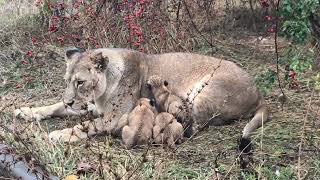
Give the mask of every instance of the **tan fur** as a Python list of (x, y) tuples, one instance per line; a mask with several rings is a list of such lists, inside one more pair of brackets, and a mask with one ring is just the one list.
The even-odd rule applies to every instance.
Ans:
[(153, 128), (153, 134), (154, 142), (157, 144), (167, 144), (171, 147), (173, 147), (176, 143), (180, 143), (183, 135), (183, 129), (182, 125), (178, 122), (172, 114), (164, 112), (162, 112), (157, 115), (155, 119), (155, 125)]
[[(100, 126), (98, 131), (94, 131), (92, 135), (104, 132), (112, 133), (114, 135), (119, 135), (124, 123), (119, 121), (124, 114), (130, 113), (139, 98), (144, 97), (150, 97), (150, 92), (146, 86), (146, 80), (151, 76), (156, 75), (166, 80), (171, 83), (170, 89), (175, 95), (191, 102), (192, 111), (191, 116), (195, 120), (194, 125), (201, 126), (206, 124), (215, 125), (222, 125), (245, 116), (255, 113), (254, 117), (244, 130), (243, 137), (249, 137), (251, 133), (257, 128), (261, 126), (262, 118), (266, 123), (267, 117), (267, 109), (262, 97), (255, 86), (253, 78), (245, 71), (232, 62), (198, 54), (184, 53), (171, 53), (154, 55), (150, 55), (131, 50), (106, 48), (107, 49), (96, 49), (83, 52), (73, 49), (66, 51), (66, 61), (67, 67), (65, 79), (68, 84), (62, 102), (49, 106), (31, 108), (27, 107), (15, 110), (15, 115), (24, 119), (30, 119), (34, 117), (38, 120), (45, 119), (55, 116), (79, 115), (86, 114), (88, 102), (94, 101), (96, 112), (101, 117), (95, 120)], [(51, 133), (56, 137), (66, 137), (65, 133), (70, 135), (70, 131), (60, 131)], [(65, 138), (59, 138), (63, 141), (69, 141)], [(94, 121), (86, 122), (88, 124)]]
[(129, 124), (125, 126), (122, 130), (122, 139), (126, 148), (130, 149), (131, 148), (135, 146), (135, 145), (146, 144), (151, 140), (152, 136), (152, 130), (154, 123), (154, 112), (155, 112), (154, 108), (150, 104), (150, 100), (146, 98), (140, 98), (137, 105), (129, 114), (128, 117), (128, 122)]
[(160, 77), (156, 75), (153, 76), (149, 77), (147, 81), (147, 85), (151, 88), (151, 91), (156, 101), (156, 102), (160, 109), (159, 110), (163, 112), (167, 112), (171, 114), (175, 117), (180, 119), (182, 122), (186, 122), (190, 120), (189, 117), (190, 114), (189, 109), (187, 102), (170, 91), (168, 86), (170, 86), (167, 81), (165, 85), (165, 81)]

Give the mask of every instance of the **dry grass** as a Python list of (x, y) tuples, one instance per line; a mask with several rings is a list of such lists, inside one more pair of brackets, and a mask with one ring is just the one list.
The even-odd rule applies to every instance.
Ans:
[[(275, 86), (266, 98), (270, 108), (272, 121), (257, 131), (253, 137), (254, 151), (250, 165), (247, 170), (240, 170), (238, 160), (237, 143), (247, 119), (225, 126), (208, 128), (192, 139), (178, 146), (176, 152), (162, 147), (143, 147), (132, 150), (125, 150), (120, 144), (120, 139), (107, 136), (99, 136), (74, 144), (49, 144), (47, 137), (48, 133), (54, 130), (72, 126), (87, 118), (79, 118), (51, 119), (40, 122), (23, 122), (15, 120), (12, 113), (16, 107), (47, 105), (59, 101), (63, 93), (64, 83), (62, 79), (65, 67), (61, 48), (50, 46), (44, 46), (36, 51), (31, 64), (21, 65), (20, 61), (26, 49), (32, 48), (29, 41), (30, 36), (24, 37), (23, 32), (32, 32), (35, 24), (29, 24), (23, 19), (19, 27), (24, 26), (24, 30), (19, 29), (13, 30), (6, 28), (0, 30), (0, 75), (3, 80), (0, 85), (0, 125), (10, 129), (0, 131), (0, 141), (14, 147), (17, 154), (32, 155), (39, 164), (43, 165), (51, 172), (62, 178), (76, 173), (81, 179), (115, 179), (116, 177), (126, 179), (216, 179), (219, 174), (226, 179), (297, 179), (298, 172), (306, 179), (314, 179), (320, 176), (320, 123), (319, 114), (316, 110), (320, 102), (319, 94), (313, 94), (307, 87), (298, 92), (294, 90), (285, 89), (285, 93), (289, 98), (282, 111), (278, 99), (279, 89)], [(214, 34), (215, 44), (218, 50), (213, 56), (227, 59), (237, 63), (253, 75), (260, 73), (258, 68), (262, 63), (269, 67), (275, 66), (271, 52), (273, 45), (256, 44), (254, 34), (246, 29), (235, 31), (227, 31)], [(192, 51), (204, 54), (211, 54), (213, 49), (204, 43)], [(92, 169), (82, 174), (77, 174), (79, 163), (89, 164)], [(202, 37), (196, 37), (200, 43)], [(20, 141), (15, 136), (21, 137)]]

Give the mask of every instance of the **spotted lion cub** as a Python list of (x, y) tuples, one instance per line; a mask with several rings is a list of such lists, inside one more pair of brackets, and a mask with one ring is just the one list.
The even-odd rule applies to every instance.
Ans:
[(137, 105), (128, 115), (128, 125), (124, 126), (122, 130), (122, 139), (126, 148), (130, 149), (136, 145), (146, 144), (152, 137), (152, 131), (154, 124), (155, 115), (156, 111), (154, 105), (154, 101), (151, 100), (146, 98), (140, 98), (137, 103)]
[(183, 129), (182, 124), (178, 122), (172, 114), (165, 112), (161, 112), (163, 113), (158, 114), (155, 119), (155, 125), (153, 128), (153, 134), (154, 142), (157, 144), (166, 144), (170, 146), (168, 147), (174, 147), (175, 143), (181, 143), (181, 141), (183, 133)]

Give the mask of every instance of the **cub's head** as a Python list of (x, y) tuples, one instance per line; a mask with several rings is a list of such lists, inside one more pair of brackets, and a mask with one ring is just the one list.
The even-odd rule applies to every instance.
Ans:
[(67, 65), (65, 77), (64, 77), (67, 84), (67, 88), (65, 90), (63, 101), (65, 105), (70, 107), (74, 109), (84, 109), (87, 107), (87, 103), (101, 96), (105, 92), (106, 88), (106, 71), (109, 60), (108, 58), (103, 56), (101, 52), (81, 52), (79, 49), (74, 48), (66, 50), (65, 55), (66, 63)]
[(170, 92), (168, 88), (167, 89), (168, 83), (166, 80), (164, 80), (160, 77), (156, 75), (154, 75), (149, 77), (146, 84), (149, 90), (156, 95), (158, 93)]
[(144, 106), (151, 110), (155, 113), (156, 113), (155, 103), (154, 99), (144, 98), (140, 98), (137, 102), (137, 104), (135, 105), (140, 106)]

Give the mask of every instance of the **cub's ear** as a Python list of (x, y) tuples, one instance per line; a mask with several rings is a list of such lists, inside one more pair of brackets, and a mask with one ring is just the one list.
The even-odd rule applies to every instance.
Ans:
[(67, 61), (71, 59), (74, 55), (77, 55), (81, 53), (81, 50), (75, 47), (69, 47), (71, 48), (67, 48), (65, 51), (65, 58)]
[(164, 80), (164, 86), (168, 86), (169, 84), (167, 80)]
[(93, 58), (92, 59), (95, 67), (98, 72), (100, 72), (104, 71), (107, 67), (109, 60), (109, 58), (108, 57), (104, 57), (102, 54), (102, 52), (98, 52), (100, 53), (95, 54)]
[(154, 98), (151, 98), (150, 101), (150, 105), (154, 107), (156, 103)]
[(152, 86), (150, 82), (150, 81), (149, 79), (146, 83), (146, 85), (147, 89), (151, 91), (152, 90)]

